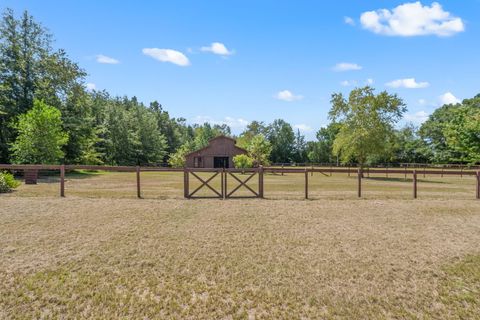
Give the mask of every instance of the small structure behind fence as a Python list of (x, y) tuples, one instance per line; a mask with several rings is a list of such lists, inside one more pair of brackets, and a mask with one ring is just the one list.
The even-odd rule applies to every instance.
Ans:
[[(268, 173), (277, 174), (293, 173), (304, 174), (305, 178), (304, 189), (304, 198), (309, 199), (309, 174), (318, 173), (329, 176), (333, 173), (346, 173), (349, 177), (354, 173), (357, 177), (357, 196), (362, 197), (362, 180), (366, 174), (368, 178), (372, 174), (385, 174), (388, 178), (388, 174), (399, 174), (405, 177), (412, 176), (412, 198), (418, 198), (418, 187), (417, 178), (418, 172), (424, 175), (438, 175), (442, 177), (446, 175), (469, 176), (476, 176), (476, 199), (480, 199), (480, 171), (448, 170), (417, 169), (397, 168), (392, 169), (386, 168), (379, 169), (375, 168), (349, 168), (333, 167), (323, 168), (307, 167), (303, 168), (293, 167), (284, 168), (274, 167), (263, 167), (246, 169), (218, 168), (211, 169), (203, 168), (177, 168), (155, 167), (125, 166), (99, 166), (77, 165), (22, 165), (0, 164), (0, 170), (19, 170), (24, 172), (43, 170), (54, 170), (59, 171), (60, 179), (60, 196), (65, 198), (65, 171), (70, 170), (87, 170), (129, 172), (136, 172), (136, 185), (137, 197), (141, 199), (141, 172), (184, 172), (184, 197), (188, 199), (199, 198), (205, 198), (196, 194), (201, 190), (206, 188), (213, 192), (212, 198), (226, 199), (231, 198), (264, 198), (264, 174)], [(200, 182), (200, 186), (191, 191), (190, 177)], [(210, 182), (217, 177), (221, 178), (220, 189), (215, 188)], [(249, 183), (254, 177), (258, 177), (258, 187), (256, 191)], [(235, 187), (228, 191), (227, 183), (229, 178), (237, 183)], [(242, 187), (249, 192), (247, 197), (235, 194)], [(209, 178), (202, 178), (198, 173), (210, 173)]]

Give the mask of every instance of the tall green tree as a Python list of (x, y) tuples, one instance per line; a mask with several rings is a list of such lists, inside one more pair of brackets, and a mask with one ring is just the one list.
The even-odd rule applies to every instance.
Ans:
[(285, 121), (281, 119), (278, 119), (273, 121), (266, 129), (267, 135), (267, 139), (269, 140), (272, 147), (272, 150), (270, 158), (272, 162), (277, 163), (285, 163), (293, 161), (295, 150), (295, 135), (293, 130), (290, 124)]
[(452, 104), (447, 104), (437, 109), (430, 115), (428, 120), (420, 126), (420, 135), (423, 140), (430, 149), (432, 154), (431, 159), (437, 163), (475, 163), (480, 162), (480, 94), (473, 98), (463, 100), (462, 103)]
[(328, 126), (320, 128), (316, 135), (317, 141), (311, 143), (307, 145), (307, 152), (309, 161), (317, 163), (330, 163), (337, 162), (338, 157), (333, 155), (333, 144), (337, 135), (340, 130), (341, 125), (335, 122), (331, 122)]
[(3, 110), (0, 114), (0, 163), (9, 161), (8, 145), (15, 140), (17, 133), (9, 124), (19, 115), (24, 113), (32, 108), (34, 99), (40, 99), (53, 106), (59, 108), (61, 103), (65, 100), (73, 86), (80, 84), (86, 74), (73, 62), (67, 56), (63, 50), (53, 51), (52, 46), (52, 37), (42, 25), (34, 20), (26, 10), (18, 20), (11, 9), (5, 9), (0, 22), (0, 104)]
[(253, 159), (253, 165), (257, 166), (262, 165), (269, 165), (269, 158), (272, 151), (272, 147), (269, 141), (261, 134), (256, 134), (258, 135), (253, 136), (247, 148), (248, 153), (249, 157)]
[(305, 140), (305, 136), (301, 134), (299, 129), (296, 130), (295, 137), (294, 148), (293, 161), (300, 163), (306, 162), (308, 160), (307, 155), (307, 145)]
[(55, 164), (60, 162), (65, 155), (61, 148), (68, 142), (68, 136), (63, 130), (62, 125), (61, 114), (59, 110), (35, 99), (33, 108), (26, 113), (19, 116), (18, 121), (15, 126), (19, 133), (15, 141), (11, 147), (15, 163), (38, 164)]
[(340, 124), (340, 129), (334, 141), (333, 148), (333, 153), (339, 156), (343, 162), (348, 162), (354, 159), (362, 166), (366, 163), (369, 157), (384, 156), (391, 150), (386, 142), (393, 140), (394, 131), (394, 127), (401, 118), (406, 109), (404, 102), (396, 95), (389, 94), (385, 91), (375, 95), (373, 88), (367, 86), (362, 88), (358, 88), (351, 91), (347, 100), (341, 93), (333, 93), (331, 101), (332, 105), (329, 115), (330, 119)]

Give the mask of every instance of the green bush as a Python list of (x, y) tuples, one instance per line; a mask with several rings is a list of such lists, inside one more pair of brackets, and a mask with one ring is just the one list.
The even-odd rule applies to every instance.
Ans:
[(253, 167), (253, 162), (254, 162), (252, 158), (244, 154), (242, 154), (234, 156), (233, 161), (236, 168), (240, 168), (242, 169), (249, 168)]
[(7, 172), (0, 172), (0, 193), (4, 193), (9, 192), (13, 189), (19, 186), (20, 182), (16, 180), (15, 179), (13, 175)]

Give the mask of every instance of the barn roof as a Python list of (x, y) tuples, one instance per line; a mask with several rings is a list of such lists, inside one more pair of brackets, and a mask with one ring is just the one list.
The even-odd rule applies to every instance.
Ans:
[(218, 139), (226, 139), (230, 140), (234, 142), (234, 147), (246, 153), (248, 152), (246, 149), (236, 146), (236, 140), (233, 138), (224, 135), (220, 135), (218, 136), (213, 138), (209, 140), (209, 144), (206, 146), (202, 148), (198, 149), (186, 154), (185, 157), (189, 156), (193, 154), (201, 151), (206, 149), (210, 147), (211, 142)]

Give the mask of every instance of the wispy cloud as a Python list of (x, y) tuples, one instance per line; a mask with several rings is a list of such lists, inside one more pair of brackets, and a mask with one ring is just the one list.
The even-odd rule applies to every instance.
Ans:
[(96, 60), (98, 63), (107, 64), (116, 64), (120, 63), (120, 61), (116, 59), (102, 54), (98, 54), (97, 56), (96, 54)]
[(287, 90), (281, 90), (283, 91), (279, 91), (275, 96), (276, 99), (284, 101), (290, 102), (303, 99), (303, 96), (294, 94), (291, 91)]
[(415, 78), (406, 78), (404, 79), (400, 79), (394, 80), (385, 84), (387, 86), (393, 88), (405, 88), (412, 89), (425, 88), (431, 85), (427, 82), (417, 82)]
[(431, 35), (442, 36), (450, 36), (465, 30), (464, 24), (461, 18), (453, 16), (450, 12), (444, 11), (441, 5), (434, 1), (431, 6), (427, 5), (423, 6), (420, 1), (400, 5), (391, 10), (385, 9), (365, 12), (361, 14), (360, 21), (363, 27), (368, 30), (378, 34), (390, 36), (402, 36), (406, 37), (413, 36)]
[(186, 55), (185, 56), (182, 52), (171, 49), (148, 48), (141, 49), (144, 54), (162, 62), (169, 62), (181, 66), (189, 66), (190, 62)]
[(210, 52), (217, 55), (226, 56), (231, 55), (235, 52), (232, 50), (228, 50), (226, 46), (222, 43), (218, 42), (214, 42), (210, 44), (212, 45), (207, 46), (203, 46), (200, 50), (204, 52)]
[(344, 18), (344, 23), (352, 26), (356, 26), (354, 25), (356, 24), (353, 18), (346, 16)]
[(210, 116), (196, 116), (192, 121), (193, 123), (200, 124), (209, 123), (213, 125), (217, 124), (220, 125), (226, 124), (227, 125), (231, 128), (236, 130), (240, 130), (245, 128), (245, 127), (251, 122), (242, 118), (236, 118), (228, 116), (226, 117), (222, 120), (217, 120)]
[(427, 112), (423, 111), (418, 111), (418, 112), (411, 114), (412, 113), (405, 114), (404, 119), (407, 121), (412, 122), (416, 124), (419, 124), (424, 122), (427, 120), (428, 120), (429, 115)]
[(314, 129), (309, 126), (305, 124), (296, 124), (292, 127), (295, 129), (297, 129), (303, 132), (309, 132), (314, 131), (312, 130)]
[(96, 90), (96, 85), (93, 83), (86, 83), (86, 88), (89, 92), (90, 91)]
[(355, 80), (343, 80), (345, 81), (341, 81), (340, 84), (340, 85), (345, 87), (349, 86), (353, 86), (357, 84), (357, 81)]
[(351, 63), (343, 62), (335, 65), (332, 69), (337, 72), (352, 71), (359, 70), (363, 69), (361, 68), (363, 67), (355, 63)]

